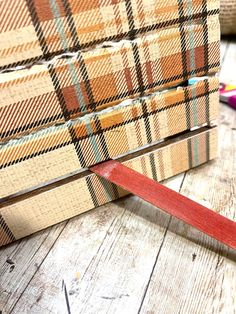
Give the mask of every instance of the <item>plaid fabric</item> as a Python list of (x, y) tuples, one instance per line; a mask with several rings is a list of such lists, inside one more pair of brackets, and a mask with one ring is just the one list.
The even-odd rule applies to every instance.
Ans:
[(2, 140), (8, 137), (57, 121), (64, 122), (76, 116), (92, 111), (99, 110), (117, 103), (126, 98), (135, 97), (171, 86), (186, 80), (192, 76), (199, 76), (218, 71), (220, 55), (219, 50), (219, 23), (217, 17), (211, 17), (208, 24), (201, 23), (197, 25), (171, 29), (161, 30), (133, 41), (126, 41), (113, 47), (97, 49), (76, 54), (72, 59), (58, 59), (53, 63), (37, 65), (32, 68), (0, 75), (0, 132)]
[(114, 108), (95, 113), (55, 126), (50, 127), (31, 134), (8, 142), (0, 147), (0, 175), (1, 179), (0, 186), (0, 197), (5, 196), (55, 178), (92, 165), (138, 148), (147, 144), (152, 143), (202, 124), (208, 124), (217, 118), (218, 88), (218, 79), (214, 77), (201, 81), (194, 85), (185, 88), (154, 94), (140, 98), (127, 105), (120, 105)]
[[(80, 177), (43, 192), (42, 190), (28, 198), (19, 201), (13, 204), (0, 208), (0, 245), (3, 245), (59, 222), (123, 196), (128, 193), (98, 177), (94, 174), (86, 176)], [(216, 157), (217, 149), (217, 135), (216, 128), (214, 128), (194, 135), (188, 133), (188, 137), (180, 139), (163, 147), (150, 151), (145, 154), (124, 162), (125, 165), (157, 181), (162, 180), (199, 165), (211, 159)], [(178, 155), (178, 160), (175, 159)]]
[(13, 241), (17, 239), (15, 237), (6, 223), (4, 219), (0, 213), (0, 246), (13, 242)]
[(3, 68), (11, 67), (43, 58), (49, 58), (56, 54), (83, 49), (110, 40), (118, 40), (125, 37), (131, 38), (151, 30), (157, 30), (185, 23), (190, 20), (194, 21), (219, 13), (219, 2), (215, 0), (170, 0), (166, 1), (150, 0), (115, 0), (79, 0), (19, 0), (15, 1), (11, 0), (2, 0), (0, 3), (0, 40), (1, 44), (0, 53), (0, 67)]

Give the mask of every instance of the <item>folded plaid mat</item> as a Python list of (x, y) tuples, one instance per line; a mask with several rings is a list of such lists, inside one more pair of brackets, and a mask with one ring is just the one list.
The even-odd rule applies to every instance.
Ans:
[(19, 190), (27, 188), (103, 161), (131, 151), (147, 144), (161, 140), (189, 129), (204, 124), (208, 124), (217, 119), (218, 111), (218, 78), (210, 78), (188, 87), (152, 95), (135, 100), (129, 104), (102, 111), (96, 114), (94, 113), (56, 126), (52, 126), (8, 142), (0, 146), (0, 175), (1, 179), (0, 186), (0, 197), (15, 193)]
[(118, 103), (127, 98), (135, 97), (181, 83), (190, 77), (214, 73), (218, 70), (220, 62), (219, 45), (219, 27), (218, 16), (208, 18), (208, 24), (201, 23), (181, 28), (173, 28), (149, 33), (132, 41), (126, 41), (108, 48), (98, 48), (94, 50), (76, 53), (74, 57), (67, 59), (57, 59), (53, 63), (37, 65), (27, 69), (0, 74), (0, 134), (2, 139), (55, 122), (64, 122), (79, 115), (109, 107)]
[(53, 56), (64, 52), (80, 50), (110, 40), (119, 40), (125, 37), (132, 39), (136, 36), (151, 30), (157, 30), (174, 26), (178, 26), (185, 22), (193, 21), (208, 17), (219, 13), (218, 2), (214, 0), (196, 0), (192, 1), (184, 0), (173, 0), (169, 1), (163, 0), (132, 0), (128, 1), (122, 0), (89, 0), (85, 1), (71, 0), (52, 0), (48, 1), (36, 0), (1, 0), (0, 5), (0, 68), (7, 68), (41, 59), (47, 59)]

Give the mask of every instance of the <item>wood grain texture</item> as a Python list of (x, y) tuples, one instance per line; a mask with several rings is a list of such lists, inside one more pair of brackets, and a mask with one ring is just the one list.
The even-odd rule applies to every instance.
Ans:
[[(9, 312), (22, 314), (30, 310), (33, 314), (42, 312), (49, 313), (66, 313), (66, 305), (64, 293), (61, 287), (63, 279), (66, 284), (72, 313), (103, 313), (108, 311), (112, 313), (126, 311), (133, 313), (137, 312), (141, 297), (144, 292), (156, 255), (161, 248), (165, 230), (169, 221), (169, 216), (159, 211), (155, 210), (153, 206), (145, 204), (136, 197), (121, 199), (117, 202), (105, 205), (92, 212), (83, 215), (78, 218), (70, 220), (54, 246), (28, 286), (23, 292), (22, 297), (12, 296), (12, 300), (7, 300), (4, 307)], [(165, 183), (178, 191), (184, 176), (181, 175)]]
[[(235, 294), (236, 296), (236, 256), (235, 252), (222, 245), (192, 228), (187, 226), (173, 218), (171, 222), (163, 244), (162, 251), (154, 266), (150, 281), (147, 287), (141, 307), (141, 313), (163, 313), (168, 314), (174, 310), (177, 313), (235, 313), (236, 305)], [(235, 130), (231, 130), (236, 124), (236, 116), (234, 111), (222, 104), (221, 109), (221, 120), (219, 133), (220, 151), (219, 159), (212, 161), (210, 165), (204, 166), (199, 170), (193, 170), (187, 173), (181, 191), (185, 195), (200, 202), (204, 205), (214, 207), (216, 211), (225, 216), (236, 221), (236, 200), (235, 187), (236, 169)]]
[[(178, 313), (235, 313), (236, 309), (236, 256), (235, 252), (203, 235), (173, 218), (172, 220), (163, 245), (162, 251), (154, 266), (152, 274), (141, 307), (141, 313), (153, 312), (168, 313), (174, 311)], [(180, 192), (200, 202), (206, 206), (215, 207), (216, 211), (231, 219), (236, 220), (236, 199), (235, 189), (236, 167), (236, 135), (235, 131), (236, 121), (235, 111), (221, 103), (220, 111), (219, 144), (219, 158), (209, 165), (200, 168), (202, 169), (189, 171), (186, 176)], [(232, 79), (232, 73), (229, 69), (229, 63), (232, 70), (236, 67), (234, 44), (228, 43), (223, 60), (221, 76), (225, 81)], [(229, 71), (224, 71), (226, 66)]]
[(33, 277), (38, 270), (64, 228), (67, 222), (65, 222), (38, 233), (29, 238), (26, 238), (21, 241), (16, 242), (3, 249), (0, 249), (0, 311), (5, 314), (9, 313), (16, 299), (18, 299), (26, 288)]

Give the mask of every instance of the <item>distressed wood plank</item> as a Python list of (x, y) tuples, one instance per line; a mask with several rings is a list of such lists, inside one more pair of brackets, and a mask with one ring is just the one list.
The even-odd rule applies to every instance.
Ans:
[(10, 308), (14, 305), (15, 300), (19, 298), (24, 290), (28, 285), (30, 281), (38, 269), (64, 228), (67, 222), (62, 223), (57, 225), (22, 240), (0, 249), (0, 312), (4, 313), (9, 313)]
[[(161, 246), (165, 231), (169, 221), (169, 216), (159, 211), (154, 207), (145, 203), (136, 197), (129, 197), (105, 206), (69, 222), (58, 241), (17, 303), (12, 313), (26, 313), (31, 309), (32, 313), (51, 313), (63, 313), (62, 309), (65, 304), (64, 292), (60, 289), (62, 280), (66, 283), (72, 313), (90, 313), (119, 312), (124, 308), (131, 313), (136, 313), (139, 306), (139, 302), (144, 290), (156, 257)], [(171, 181), (172, 187), (178, 190), (183, 178), (183, 174)], [(102, 229), (107, 230), (105, 236)], [(103, 233), (104, 241), (100, 240)]]
[[(35, 260), (34, 254), (31, 253), (32, 247), (38, 249), (42, 243), (37, 244), (37, 237), (41, 237), (43, 241), (48, 237), (48, 233), (52, 233), (51, 238), (54, 240), (53, 243), (57, 240), (58, 234), (52, 232), (56, 228), (61, 230), (65, 227), (66, 223), (55, 226), (25, 239), (21, 241), (17, 252), (9, 258), (17, 265), (11, 273), (7, 270), (2, 274), (0, 283), (1, 291), (1, 296), (5, 289), (11, 293), (11, 297), (1, 297), (0, 310), (3, 310), (3, 314), (8, 313), (14, 308), (15, 304), (24, 292), (24, 290), (28, 291), (27, 286), (29, 285), (30, 294), (32, 293), (31, 284), (29, 284), (32, 279), (32, 274), (30, 274), (30, 266), (34, 269), (34, 273), (40, 270), (40, 277), (42, 274), (40, 265), (44, 260), (45, 256), (49, 253), (50, 262), (43, 271), (46, 277), (50, 281), (54, 277), (55, 281), (48, 285), (45, 280), (43, 288), (38, 295), (35, 291), (35, 300), (32, 295), (32, 301), (41, 304), (40, 299), (44, 301), (45, 295), (50, 299), (55, 291), (56, 287), (59, 294), (62, 290), (62, 279), (66, 279), (70, 272), (68, 266), (71, 263), (77, 267), (73, 256), (79, 247), (79, 257), (82, 264), (86, 268), (89, 261), (93, 258), (107, 233), (107, 229), (112, 225), (114, 219), (119, 219), (119, 215), (121, 215), (123, 211), (118, 212), (114, 211), (111, 204), (110, 210), (104, 206), (97, 210), (69, 221), (68, 229), (66, 228), (65, 236), (62, 236), (59, 244), (55, 246), (56, 250), (50, 253), (51, 247), (45, 246), (45, 255), (42, 249), (38, 253), (38, 260)], [(62, 267), (61, 272), (62, 278), (58, 279), (55, 275), (57, 262)], [(61, 293), (63, 306), (62, 310), (65, 309), (64, 293)], [(53, 283), (57, 286), (50, 291)], [(46, 292), (43, 297), (41, 292)], [(44, 313), (48, 313), (46, 307)], [(69, 273), (65, 274), (68, 268)], [(43, 275), (41, 280), (45, 279)], [(69, 258), (67, 254), (71, 254)], [(23, 244), (26, 240), (26, 245)], [(5, 254), (6, 258), (9, 256)], [(18, 281), (20, 277), (22, 280)], [(50, 300), (54, 303), (54, 300)]]

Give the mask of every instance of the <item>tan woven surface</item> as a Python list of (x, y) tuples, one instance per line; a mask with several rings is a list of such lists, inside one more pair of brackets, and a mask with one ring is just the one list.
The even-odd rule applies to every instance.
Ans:
[(236, 0), (221, 0), (220, 7), (220, 16), (221, 32), (223, 35), (232, 34), (236, 34)]

